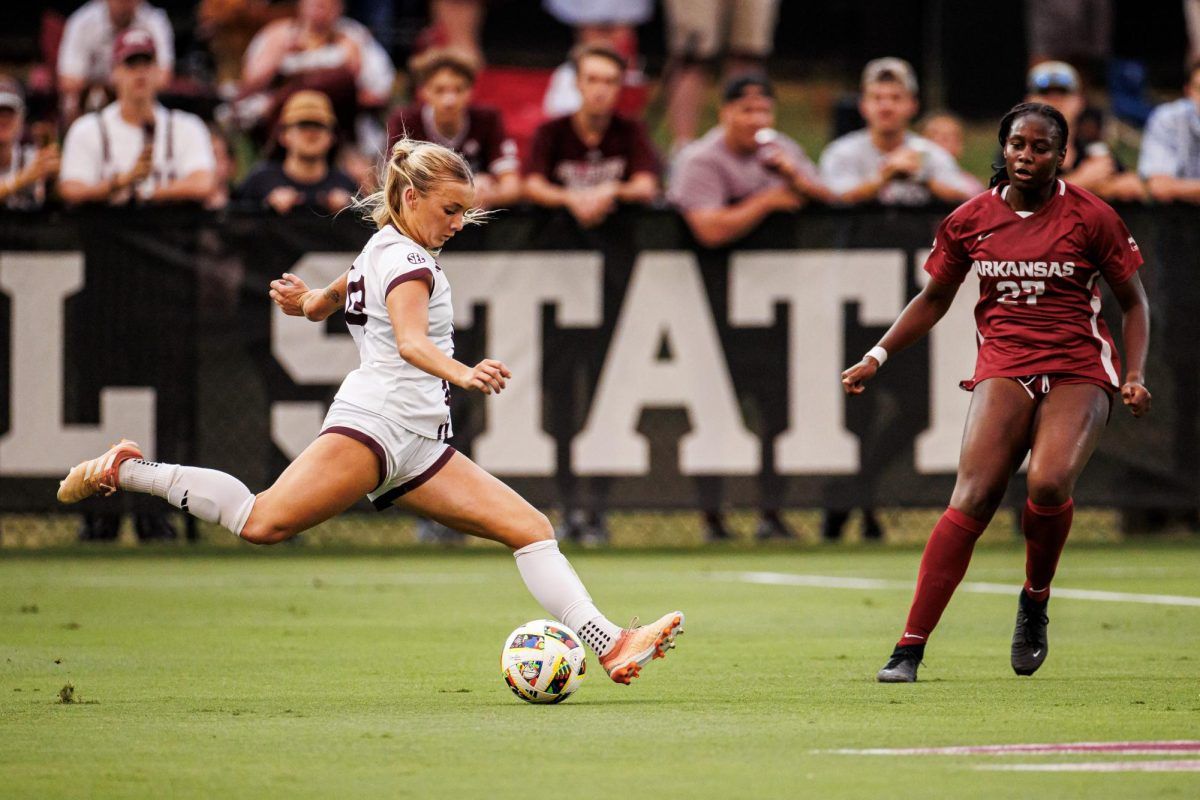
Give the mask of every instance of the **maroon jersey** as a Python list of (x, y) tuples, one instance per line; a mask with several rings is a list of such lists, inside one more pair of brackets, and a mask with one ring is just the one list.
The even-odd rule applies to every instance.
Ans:
[(574, 189), (591, 187), (613, 181), (627, 181), (635, 174), (643, 171), (660, 175), (660, 164), (652, 143), (641, 124), (615, 115), (596, 148), (590, 148), (578, 137), (569, 115), (543, 123), (536, 131), (526, 169), (526, 174), (539, 174), (554, 183)]
[(975, 308), (979, 351), (974, 377), (963, 384), (965, 389), (986, 378), (1024, 376), (1047, 373), (1066, 373), (1086, 377), (1119, 388), (1120, 362), (1115, 345), (1101, 314), (1100, 276), (1114, 286), (1131, 278), (1143, 262), (1136, 242), (1112, 208), (1089, 192), (1059, 180), (1057, 190), (1043, 208), (1027, 217), (1019, 216), (1004, 200), (1007, 184), (970, 199), (949, 215), (939, 227), (925, 270), (938, 282), (959, 284), (973, 268), (980, 278), (980, 298)]
[(516, 143), (506, 136), (500, 114), (497, 110), (481, 106), (468, 108), (466, 121), (455, 138), (446, 138), (438, 130), (434, 122), (432, 107), (427, 106), (412, 106), (393, 111), (388, 121), (389, 148), (405, 134), (411, 139), (434, 142), (457, 152), (463, 156), (474, 174), (489, 173), (496, 175), (517, 170), (519, 166)]

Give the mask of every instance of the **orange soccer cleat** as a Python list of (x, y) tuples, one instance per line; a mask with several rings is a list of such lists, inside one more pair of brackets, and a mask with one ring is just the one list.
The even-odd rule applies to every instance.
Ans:
[(653, 659), (666, 657), (667, 651), (675, 647), (675, 637), (683, 633), (684, 615), (679, 611), (673, 611), (649, 625), (636, 627), (636, 618), (629, 628), (624, 630), (608, 654), (600, 659), (600, 663), (614, 682), (628, 684), (639, 675), (642, 666)]
[(63, 503), (74, 503), (101, 492), (106, 495), (114, 493), (118, 487), (118, 473), (120, 465), (130, 458), (140, 459), (144, 456), (135, 442), (123, 439), (101, 456), (76, 465), (61, 482), (57, 494), (58, 500)]

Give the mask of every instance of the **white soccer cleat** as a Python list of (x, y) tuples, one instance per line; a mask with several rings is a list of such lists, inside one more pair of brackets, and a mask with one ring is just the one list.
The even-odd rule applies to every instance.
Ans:
[(101, 456), (76, 465), (60, 483), (57, 495), (59, 501), (66, 504), (75, 503), (99, 493), (106, 495), (114, 493), (118, 487), (118, 475), (120, 464), (132, 458), (140, 459), (144, 456), (135, 442), (123, 439)]
[(641, 667), (652, 660), (665, 657), (668, 651), (675, 647), (675, 637), (683, 633), (684, 614), (676, 610), (648, 625), (636, 627), (636, 620), (630, 628), (623, 631), (610, 652), (600, 659), (600, 663), (614, 682), (628, 684), (640, 674)]

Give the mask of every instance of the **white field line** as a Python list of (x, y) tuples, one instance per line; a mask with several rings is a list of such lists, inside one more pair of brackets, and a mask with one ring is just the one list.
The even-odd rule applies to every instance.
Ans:
[(913, 748), (882, 748), (819, 750), (814, 752), (829, 754), (901, 756), (926, 755), (960, 756), (965, 755), (1042, 755), (1081, 754), (1094, 755), (1174, 755), (1200, 753), (1200, 740), (1171, 740), (1167, 741), (1046, 743), (1038, 744), (1021, 743), (988, 745), (971, 745)]
[[(710, 574), (710, 579), (753, 584), (863, 590), (900, 590), (913, 591), (913, 582), (870, 578), (812, 575), (772, 572), (719, 572)], [(1171, 595), (1130, 593), (1098, 590), (1063, 588), (1055, 586), (1051, 592), (1054, 598), (1178, 606), (1200, 607), (1200, 597)], [(1021, 585), (984, 582), (964, 582), (958, 589), (963, 592), (986, 594), (1014, 595)]]
[(975, 765), (974, 770), (1035, 772), (1200, 772), (1200, 760), (1157, 760), (1151, 761), (1085, 762), (1045, 764), (997, 764)]

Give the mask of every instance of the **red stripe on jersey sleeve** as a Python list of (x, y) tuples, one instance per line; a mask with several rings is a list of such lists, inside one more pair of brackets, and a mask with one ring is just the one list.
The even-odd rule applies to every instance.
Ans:
[(402, 274), (390, 281), (385, 290), (384, 296), (385, 300), (392, 290), (403, 283), (414, 280), (421, 280), (425, 282), (431, 294), (433, 292), (434, 280), (433, 272), (428, 267), (422, 267)]

